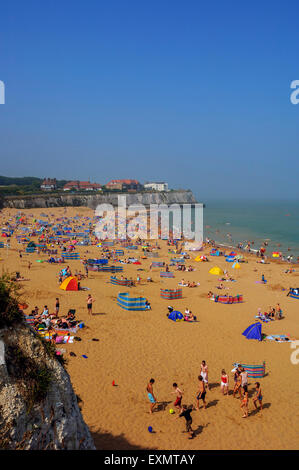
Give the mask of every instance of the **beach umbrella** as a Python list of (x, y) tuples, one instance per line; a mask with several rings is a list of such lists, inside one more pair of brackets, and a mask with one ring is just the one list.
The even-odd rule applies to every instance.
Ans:
[(241, 266), (240, 265), (238, 262), (235, 262), (232, 266), (232, 268), (236, 269), (240, 269)]
[(71, 291), (78, 291), (78, 283), (77, 278), (73, 276), (70, 276), (64, 280), (60, 286), (60, 287), (62, 290)]
[(218, 266), (214, 266), (214, 267), (210, 269), (209, 273), (215, 275), (224, 275), (224, 274), (223, 270), (219, 267)]

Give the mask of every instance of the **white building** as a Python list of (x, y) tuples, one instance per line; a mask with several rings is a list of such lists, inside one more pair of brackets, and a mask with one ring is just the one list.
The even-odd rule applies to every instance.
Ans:
[(168, 187), (168, 183), (164, 182), (148, 182), (144, 184), (144, 188), (147, 189), (158, 191), (169, 191)]
[(40, 187), (42, 190), (47, 191), (52, 191), (57, 189), (57, 183), (56, 178), (53, 179), (49, 178), (45, 178), (43, 181), (43, 182)]

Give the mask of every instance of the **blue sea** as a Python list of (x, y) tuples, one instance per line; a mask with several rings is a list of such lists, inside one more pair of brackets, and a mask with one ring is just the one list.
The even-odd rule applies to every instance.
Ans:
[(281, 251), (285, 256), (292, 255), (296, 260), (299, 255), (299, 200), (270, 201), (242, 200), (197, 200), (205, 204), (203, 216), (204, 230), (204, 236), (214, 240), (219, 243), (235, 246), (238, 242), (254, 241), (252, 249), (259, 249), (262, 243), (266, 240), (268, 241), (267, 255), (275, 251)]

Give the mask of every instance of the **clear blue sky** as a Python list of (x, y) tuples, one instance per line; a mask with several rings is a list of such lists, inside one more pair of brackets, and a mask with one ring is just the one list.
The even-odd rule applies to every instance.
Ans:
[(1, 174), (9, 176), (48, 176), (63, 179), (84, 179), (105, 183), (112, 178), (136, 178), (140, 180), (167, 180), (172, 188), (191, 188), (201, 200), (212, 196), (219, 197), (299, 197), (299, 105), (295, 106), (290, 103), (290, 82), (299, 78), (299, 1), (186, 1), (166, 0), (136, 1), (12, 1), (1, 4), (0, 61), (0, 79), (6, 84), (6, 105), (0, 105), (0, 130)]

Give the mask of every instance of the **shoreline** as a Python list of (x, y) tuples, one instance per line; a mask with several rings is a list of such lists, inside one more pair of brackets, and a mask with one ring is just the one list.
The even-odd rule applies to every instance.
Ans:
[[(238, 247), (234, 245), (230, 245), (221, 243), (215, 241), (215, 245), (208, 244), (209, 246), (213, 246), (217, 248), (228, 248), (233, 249), (239, 254), (247, 255), (253, 257), (255, 256), (258, 260), (262, 258), (258, 256), (257, 255), (256, 253), (260, 250), (249, 249), (251, 250), (250, 252), (245, 250), (246, 249), (243, 250)], [(276, 258), (271, 257), (266, 254), (266, 264), (270, 262), (271, 262), (279, 264), (294, 265), (294, 267), (298, 265), (299, 261), (297, 260), (292, 260), (291, 262), (286, 259)]]

